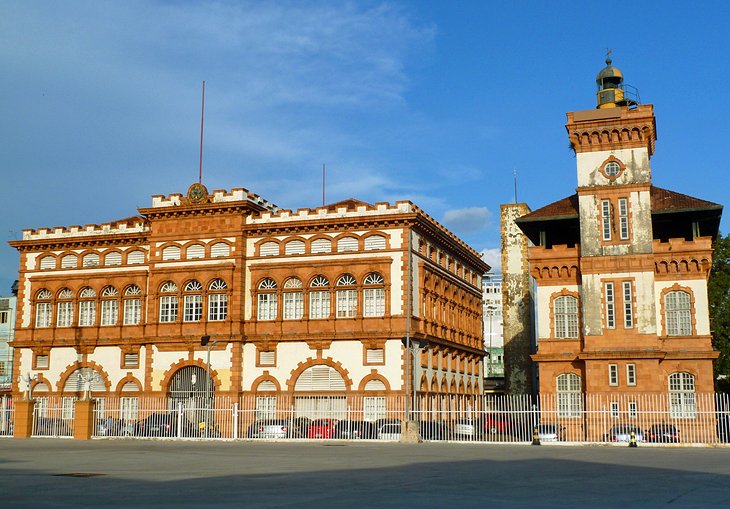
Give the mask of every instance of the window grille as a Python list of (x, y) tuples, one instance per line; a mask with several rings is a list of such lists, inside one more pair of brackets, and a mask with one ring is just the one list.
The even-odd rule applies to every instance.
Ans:
[(259, 365), (264, 366), (275, 366), (275, 351), (259, 351)]
[(160, 312), (159, 321), (165, 323), (175, 322), (177, 318), (178, 302), (178, 296), (160, 296)]
[(209, 290), (223, 290), (228, 288), (226, 282), (221, 279), (214, 279), (210, 284), (209, 286)]
[(305, 245), (303, 241), (298, 240), (294, 240), (289, 242), (285, 246), (285, 255), (305, 254)]
[(211, 245), (211, 257), (226, 257), (230, 255), (230, 247), (228, 244), (221, 242)]
[(124, 353), (123, 367), (128, 368), (137, 368), (139, 365), (139, 353)]
[(187, 259), (199, 259), (204, 258), (205, 254), (205, 250), (204, 246), (199, 244), (195, 244), (187, 247), (186, 251)]
[(137, 383), (133, 381), (127, 381), (129, 382), (125, 382), (121, 389), (121, 392), (137, 392), (139, 391), (139, 387)]
[(118, 320), (118, 300), (102, 300), (102, 314), (101, 325), (116, 325)]
[(366, 349), (366, 364), (384, 364), (384, 349)]
[(82, 260), (82, 265), (85, 267), (92, 267), (99, 266), (99, 255), (95, 253), (91, 253), (84, 255), (84, 256)]
[(338, 240), (337, 245), (337, 252), (348, 252), (357, 251), (358, 247), (358, 239), (354, 237), (345, 237)]
[(143, 264), (145, 256), (143, 251), (136, 250), (131, 252), (127, 256), (127, 264)]
[(618, 384), (618, 366), (615, 364), (610, 364), (608, 365), (609, 373), (609, 385), (613, 386), (617, 386)]
[(369, 380), (365, 385), (364, 390), (369, 391), (379, 391), (386, 390), (386, 387), (383, 381), (379, 380)]
[(141, 319), (141, 299), (124, 299), (124, 325), (136, 325), (140, 323)]
[[(261, 420), (276, 419), (276, 397), (268, 396), (256, 396), (256, 419)], [(262, 391), (261, 386), (267, 382), (262, 382), (259, 386), (259, 391)]]
[(260, 246), (260, 256), (275, 256), (279, 255), (279, 244), (275, 242), (266, 242)]
[(162, 252), (162, 260), (179, 260), (181, 255), (181, 249), (177, 246), (169, 246), (164, 248)]
[(57, 310), (57, 327), (68, 327), (72, 326), (73, 322), (73, 311), (74, 307), (72, 301), (62, 301), (58, 303)]
[(627, 375), (627, 385), (631, 386), (635, 386), (636, 384), (636, 365), (634, 364), (628, 364), (626, 365)]
[[(79, 303), (79, 326), (93, 326), (96, 321), (96, 301), (92, 300), (81, 300)], [(82, 299), (86, 298), (95, 297), (96, 293), (90, 288), (83, 289), (80, 296)]]
[(52, 256), (47, 256), (40, 259), (40, 269), (42, 270), (51, 269), (55, 269), (56, 265), (56, 259)]
[(387, 414), (386, 399), (385, 397), (365, 397), (363, 401), (364, 408), (363, 409), (364, 414), (363, 416), (365, 421), (373, 421), (385, 418)]
[[(39, 369), (45, 369), (49, 368), (49, 355), (37, 355), (36, 358), (36, 368)], [(38, 389), (33, 389), (36, 390)]]
[(76, 268), (78, 263), (78, 259), (76, 255), (65, 255), (61, 260), (61, 268)]
[(114, 266), (121, 265), (122, 259), (121, 253), (117, 252), (110, 252), (105, 255), (104, 260), (106, 266)]
[(332, 244), (330, 240), (326, 239), (317, 239), (312, 242), (311, 247), (311, 253), (330, 253), (332, 250)]
[(219, 321), (227, 319), (227, 294), (224, 293), (208, 294), (208, 320), (213, 321)]
[(329, 366), (318, 365), (306, 369), (297, 379), (295, 386), (295, 391), (345, 391), (345, 381), (337, 370)]
[(386, 248), (386, 241), (385, 237), (378, 235), (374, 235), (367, 237), (364, 241), (364, 250), (382, 250)]
[(283, 294), (284, 300), (284, 314), (283, 318), (286, 320), (295, 320), (303, 318), (303, 309), (304, 297), (302, 292), (286, 292)]

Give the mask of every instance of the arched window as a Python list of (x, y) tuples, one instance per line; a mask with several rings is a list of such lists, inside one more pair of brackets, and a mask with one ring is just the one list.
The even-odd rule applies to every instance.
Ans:
[(51, 269), (55, 269), (56, 265), (56, 258), (52, 256), (46, 256), (40, 259), (40, 269), (43, 270)]
[(73, 325), (74, 309), (73, 300), (73, 292), (68, 288), (64, 288), (58, 293), (57, 312), (57, 327), (69, 327)]
[(275, 242), (271, 241), (265, 243), (260, 246), (260, 256), (275, 256), (279, 255), (279, 244)]
[(304, 370), (299, 376), (295, 384), (295, 391), (345, 391), (345, 381), (340, 373), (335, 368), (325, 365), (315, 365)]
[(52, 309), (52, 305), (51, 301), (52, 297), (52, 293), (46, 289), (42, 289), (37, 295), (35, 327), (40, 328), (51, 327)]
[(211, 246), (211, 257), (226, 257), (230, 255), (230, 249), (229, 245), (223, 242), (219, 242)]
[(162, 294), (160, 297), (160, 304), (159, 321), (163, 323), (168, 323), (175, 322), (177, 319), (178, 306), (177, 285), (171, 281), (167, 281), (161, 286), (160, 293)]
[(581, 378), (575, 374), (560, 374), (557, 378), (558, 417), (563, 417), (576, 418), (581, 416), (582, 410)]
[(192, 280), (187, 283), (184, 288), (184, 309), (183, 322), (196, 322), (202, 320), (202, 287), (201, 283), (195, 280)]
[(355, 287), (356, 281), (354, 277), (348, 273), (339, 278), (336, 284), (338, 288), (336, 294), (336, 298), (337, 318), (351, 318), (356, 316), (357, 308), (357, 291)]
[(358, 239), (354, 237), (344, 237), (339, 239), (337, 243), (337, 252), (346, 252), (357, 251), (358, 247)]
[(385, 282), (383, 277), (378, 273), (370, 273), (365, 278), (364, 282), (363, 299), (364, 301), (363, 306), (364, 316), (369, 317), (380, 317), (385, 315), (385, 291), (384, 286)]
[(321, 238), (313, 241), (311, 245), (311, 253), (315, 254), (316, 253), (330, 253), (332, 250), (332, 244), (330, 240)]
[(208, 321), (221, 321), (227, 319), (227, 284), (221, 279), (215, 279), (209, 284), (208, 305)]
[(285, 246), (285, 254), (288, 255), (300, 254), (304, 254), (305, 250), (305, 245), (303, 241), (299, 240), (293, 240), (286, 243)]
[(695, 378), (692, 374), (684, 372), (670, 374), (669, 380), (670, 416), (676, 418), (696, 418), (695, 382)]
[(284, 292), (283, 296), (284, 300), (284, 309), (283, 320), (292, 320), (301, 319), (303, 316), (303, 304), (304, 300), (303, 296), (302, 283), (298, 278), (289, 278), (284, 285)]
[(114, 266), (121, 265), (122, 259), (121, 253), (117, 252), (108, 252), (104, 258), (104, 262), (106, 266)]
[(203, 245), (197, 244), (193, 244), (195, 245), (188, 246), (186, 250), (186, 255), (187, 259), (199, 259), (204, 258), (205, 253), (205, 249)]
[(131, 251), (127, 256), (127, 264), (143, 264), (145, 256), (144, 257), (144, 252), (139, 250)]
[(258, 285), (258, 310), (257, 314), (258, 320), (275, 320), (277, 315), (277, 297), (276, 290), (277, 286), (275, 281), (270, 278), (266, 278)]
[(80, 292), (79, 299), (79, 326), (93, 326), (96, 321), (96, 293), (92, 288), (86, 287)]
[(101, 320), (101, 325), (105, 326), (116, 325), (118, 321), (118, 312), (119, 308), (118, 297), (118, 291), (113, 286), (107, 286), (102, 291), (102, 298), (101, 309), (102, 313)]
[(61, 268), (76, 268), (78, 263), (78, 258), (77, 256), (73, 254), (69, 254), (62, 257), (61, 262)]
[(325, 319), (330, 317), (330, 297), (329, 282), (327, 278), (321, 275), (317, 275), (312, 281), (310, 287), (309, 299), (310, 303), (310, 308), (309, 319)]
[(96, 253), (89, 253), (84, 255), (82, 261), (82, 265), (85, 267), (94, 267), (99, 266), (99, 255)]
[(568, 295), (555, 298), (553, 302), (554, 328), (554, 334), (555, 338), (578, 338), (578, 302), (576, 297)]
[(664, 298), (665, 319), (667, 335), (670, 336), (692, 336), (691, 307), (690, 293), (683, 291), (671, 291), (666, 294)]
[(176, 246), (168, 246), (162, 250), (162, 260), (179, 260), (181, 255), (180, 247)]
[(131, 285), (125, 290), (124, 297), (124, 325), (136, 325), (140, 323), (141, 319), (141, 291), (139, 287), (135, 285)]
[(384, 236), (378, 235), (371, 235), (364, 240), (364, 250), (382, 250), (386, 248), (386, 240)]

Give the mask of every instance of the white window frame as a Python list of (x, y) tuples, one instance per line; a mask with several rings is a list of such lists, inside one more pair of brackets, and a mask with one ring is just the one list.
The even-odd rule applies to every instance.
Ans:
[(611, 201), (606, 199), (601, 201), (601, 208), (602, 230), (602, 239), (605, 241), (611, 241), (611, 232), (612, 228), (611, 217)]
[(556, 380), (556, 391), (558, 403), (558, 417), (565, 418), (580, 418), (582, 415), (582, 396), (581, 379), (577, 374), (568, 373), (559, 375)]
[(118, 324), (118, 316), (119, 304), (118, 300), (104, 299), (106, 300), (102, 300), (101, 307), (101, 326), (112, 326)]
[(632, 363), (626, 364), (626, 368), (627, 386), (637, 386), (636, 373), (636, 364)]
[(224, 321), (227, 317), (227, 294), (223, 293), (213, 293), (208, 295), (208, 321)]
[(65, 301), (59, 301), (57, 304), (57, 320), (56, 327), (70, 327), (73, 325), (74, 313), (74, 303), (70, 300)]
[(628, 412), (629, 418), (633, 419), (637, 418), (638, 414), (638, 405), (636, 401), (629, 401), (628, 404)]
[(569, 295), (564, 295), (558, 297), (553, 300), (553, 304), (554, 332), (555, 338), (564, 339), (573, 339), (578, 338), (578, 300), (575, 296)]
[(161, 295), (160, 300), (159, 321), (162, 323), (172, 323), (177, 321), (178, 305), (178, 295)]
[(664, 297), (665, 318), (666, 330), (667, 336), (688, 336), (692, 335), (692, 317), (691, 296), (688, 291), (680, 290), (667, 292)]
[(697, 413), (696, 402), (696, 387), (694, 375), (684, 372), (677, 372), (670, 375), (668, 380), (669, 384), (670, 416), (673, 418), (685, 418), (692, 419), (696, 418)]
[(606, 317), (606, 324), (607, 328), (612, 329), (616, 328), (615, 309), (615, 295), (614, 286), (613, 282), (605, 282), (605, 295)]
[(618, 364), (608, 364), (608, 376), (609, 386), (619, 386)]
[(137, 298), (133, 298), (131, 299), (124, 299), (124, 318), (123, 325), (138, 325), (141, 321), (141, 299)]
[(628, 205), (628, 200), (625, 198), (618, 198), (619, 220), (619, 232), (621, 240), (629, 240), (629, 228)]
[(624, 327), (628, 329), (633, 328), (634, 326), (633, 299), (632, 285), (631, 281), (624, 281), (622, 284), (623, 288), (624, 320)]
[(198, 322), (202, 320), (203, 312), (203, 300), (201, 294), (186, 294), (184, 297), (184, 307), (183, 322)]
[(79, 327), (94, 326), (96, 321), (96, 300), (79, 300), (79, 319), (78, 323)]
[(277, 285), (272, 279), (267, 278), (260, 283), (258, 288), (260, 292), (257, 297), (257, 320), (266, 321), (276, 320), (277, 316), (278, 301), (278, 297), (275, 292)]
[(611, 418), (616, 419), (620, 418), (620, 409), (619, 402), (615, 401), (611, 401), (610, 404), (610, 414)]

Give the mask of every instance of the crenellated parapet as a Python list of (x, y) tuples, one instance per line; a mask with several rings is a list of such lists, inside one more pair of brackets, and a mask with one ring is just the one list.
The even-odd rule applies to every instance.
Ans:
[(653, 241), (655, 274), (658, 279), (679, 277), (692, 278), (708, 278), (712, 267), (712, 237), (700, 237), (693, 240), (687, 240), (683, 238), (669, 239), (668, 243), (658, 240)]
[(538, 285), (568, 284), (579, 284), (580, 278), (580, 246), (554, 245), (550, 247), (534, 246), (529, 248), (530, 264), (530, 273), (532, 277), (536, 279)]
[(577, 153), (584, 152), (608, 151), (620, 148), (647, 148), (650, 156), (653, 154), (656, 138), (656, 124), (652, 105), (641, 105), (634, 109), (622, 107), (571, 112), (567, 113), (568, 121), (566, 125), (571, 145)]
[(94, 237), (108, 235), (115, 235), (141, 233), (145, 233), (149, 231), (149, 225), (146, 219), (138, 216), (135, 216), (114, 222), (106, 223), (100, 225), (94, 224), (90, 224), (83, 226), (56, 227), (50, 228), (28, 229), (22, 231), (22, 241), (37, 241), (67, 239), (83, 237)]
[[(244, 188), (234, 188), (229, 191), (223, 190), (214, 190), (206, 196), (200, 198), (201, 203), (213, 204), (220, 203), (250, 202), (275, 213), (279, 209), (276, 205), (256, 194)], [(178, 193), (174, 193), (166, 196), (162, 195), (152, 195), (152, 208), (160, 208), (173, 207), (190, 204), (190, 200)]]

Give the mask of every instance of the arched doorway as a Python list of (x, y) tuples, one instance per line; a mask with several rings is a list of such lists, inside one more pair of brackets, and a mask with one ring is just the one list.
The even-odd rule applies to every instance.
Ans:
[(328, 418), (345, 419), (347, 412), (347, 402), (344, 393), (346, 389), (346, 383), (341, 374), (333, 367), (326, 365), (315, 365), (304, 370), (297, 379), (294, 387), (295, 395), (295, 417), (306, 417), (310, 419)]
[(206, 418), (213, 408), (215, 386), (205, 369), (198, 366), (186, 366), (181, 368), (172, 376), (168, 390), (169, 401), (172, 409), (182, 408), (184, 417), (191, 423), (196, 424), (202, 422), (212, 422), (212, 418)]

